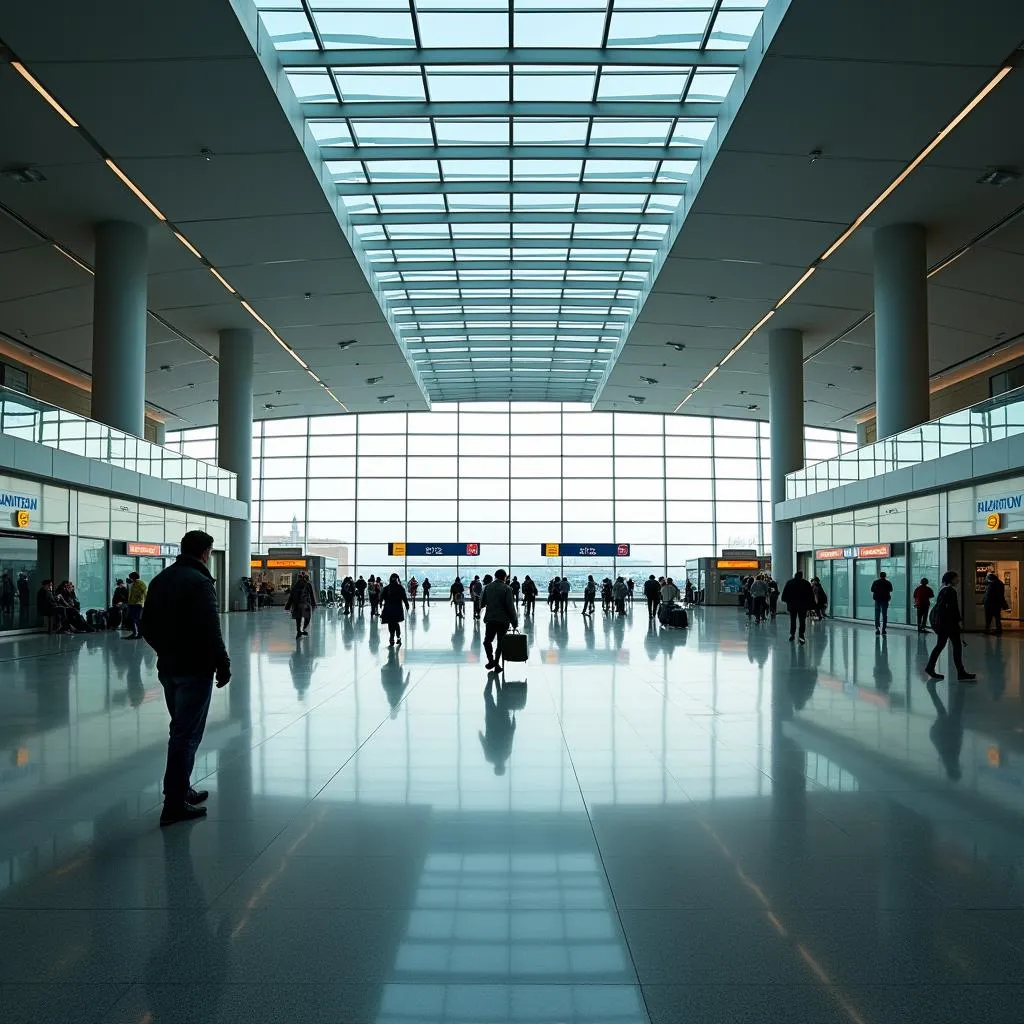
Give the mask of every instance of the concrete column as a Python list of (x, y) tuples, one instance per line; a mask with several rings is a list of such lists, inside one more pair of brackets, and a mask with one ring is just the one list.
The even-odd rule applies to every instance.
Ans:
[(927, 281), (927, 263), (924, 227), (914, 224), (896, 224), (876, 230), (873, 237), (874, 253), (875, 354), (877, 439), (882, 439), (929, 420), (929, 359)]
[(785, 475), (804, 466), (803, 339), (800, 329), (776, 329), (769, 333), (769, 402), (773, 577), (782, 585), (793, 575), (793, 528), (791, 522), (777, 522), (774, 505), (786, 497)]
[(231, 520), (229, 527), (229, 552), (226, 589), (229, 610), (245, 610), (246, 600), (239, 588), (240, 579), (250, 575), (251, 541), (251, 509), (253, 394), (253, 333), (247, 329), (225, 329), (219, 334), (218, 464), (237, 475), (237, 499), (245, 503), (247, 509), (245, 519)]
[(134, 223), (109, 220), (97, 225), (95, 231), (95, 262), (92, 373), (92, 417), (101, 422), (141, 438), (144, 433), (146, 351), (147, 262), (148, 241), (146, 228)]
[(166, 446), (166, 423), (157, 420), (154, 425), (155, 427), (155, 443), (161, 446)]
[(858, 448), (868, 445), (868, 435), (867, 422), (858, 422), (856, 425), (856, 439)]

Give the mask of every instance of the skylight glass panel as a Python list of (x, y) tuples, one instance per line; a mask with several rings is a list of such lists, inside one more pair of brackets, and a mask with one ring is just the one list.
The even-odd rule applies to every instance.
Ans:
[(690, 78), (690, 68), (666, 69), (653, 69), (611, 66), (602, 72), (598, 90), (598, 99), (602, 101), (619, 101), (642, 100), (650, 102), (679, 102)]
[(421, 45), (427, 48), (450, 47), (488, 47), (503, 48), (509, 45), (509, 20), (507, 14), (472, 11), (465, 11), (436, 13), (420, 10), (418, 17)]
[(547, 119), (526, 119), (516, 118), (513, 124), (513, 143), (519, 145), (545, 144), (582, 145), (586, 144), (589, 121), (581, 119), (567, 121)]
[(337, 98), (332, 87), (330, 77), (326, 70), (318, 70), (309, 72), (288, 72), (286, 76), (298, 100), (303, 103), (320, 102), (335, 102)]
[(359, 120), (351, 120), (356, 143), (361, 146), (371, 147), (378, 146), (433, 145), (433, 136), (430, 122), (426, 120), (367, 121)]
[(484, 66), (427, 66), (426, 74), (430, 97), (433, 102), (463, 102), (469, 99), (482, 102), (500, 102), (508, 100), (508, 71), (504, 68), (492, 68)]
[(615, 10), (611, 18), (608, 41), (608, 47), (664, 48), (679, 49), (700, 49), (709, 16), (709, 11), (659, 11), (655, 16), (648, 12)]
[(592, 98), (597, 75), (597, 68), (593, 66), (564, 66), (518, 65), (514, 68), (513, 83), (513, 101), (549, 101), (554, 97), (567, 102), (589, 102)]
[(749, 45), (750, 41), (760, 22), (762, 16), (761, 11), (721, 11), (717, 17), (707, 45), (709, 49), (745, 51)]
[(456, 120), (442, 119), (435, 119), (434, 125), (439, 145), (507, 145), (509, 141), (509, 119), (482, 120), (460, 119)]
[(601, 47), (603, 39), (605, 16), (604, 10), (571, 11), (517, 11), (514, 16), (514, 47)]
[(418, 68), (411, 67), (393, 68), (334, 68), (334, 75), (344, 101), (352, 103), (363, 102), (398, 101), (421, 102), (425, 100), (422, 77)]
[(412, 18), (410, 12), (358, 10), (360, 11), (333, 12), (321, 11), (314, 14), (325, 49), (348, 49), (407, 48), (416, 46)]
[[(281, 51), (285, 72), (336, 185), (352, 247), (363, 249), (371, 277), (400, 337), (416, 350), (428, 391), (434, 396), (476, 398), (497, 386), (529, 401), (560, 394), (582, 403), (591, 397), (654, 281), (662, 253), (677, 233), (700, 148), (717, 139), (715, 113), (738, 74), (738, 67), (704, 66), (699, 48), (742, 52), (757, 28), (765, 0), (393, 0), (256, 0), (264, 25)], [(571, 52), (582, 47), (652, 50), (652, 64), (573, 64)], [(502, 63), (519, 50), (565, 51), (563, 63)], [(684, 103), (703, 104), (708, 116), (694, 117)], [(292, 50), (315, 51), (301, 61), (286, 59)], [(389, 65), (386, 51), (408, 49)], [(382, 63), (362, 66), (376, 49)]]

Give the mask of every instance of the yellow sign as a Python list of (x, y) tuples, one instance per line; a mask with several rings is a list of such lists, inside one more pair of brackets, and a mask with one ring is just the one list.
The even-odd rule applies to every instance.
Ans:
[(250, 569), (257, 569), (263, 567), (263, 563), (262, 559), (251, 559), (250, 564)]
[(389, 545), (390, 550), (389, 554), (393, 557), (405, 557), (407, 552), (407, 546), (406, 542), (394, 542)]
[(545, 543), (543, 546), (543, 557), (554, 558), (560, 557), (560, 543)]
[(307, 567), (307, 561), (304, 559), (268, 559), (265, 566), (269, 569), (281, 569), (290, 568), (303, 569)]
[(26, 510), (17, 510), (15, 514), (15, 523), (18, 528), (25, 528), (29, 526), (30, 522), (30, 513)]
[(987, 516), (986, 523), (987, 528), (991, 530), (997, 530), (1001, 528), (1002, 524), (1002, 513), (992, 513)]
[(718, 559), (716, 565), (717, 569), (737, 569), (756, 570), (760, 567), (757, 559), (745, 560), (728, 560)]

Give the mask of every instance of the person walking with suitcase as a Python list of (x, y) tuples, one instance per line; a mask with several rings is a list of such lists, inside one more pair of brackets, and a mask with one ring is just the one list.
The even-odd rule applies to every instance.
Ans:
[(506, 583), (507, 574), (504, 569), (497, 569), (494, 578), (484, 589), (481, 596), (481, 603), (484, 615), (485, 631), (483, 645), (487, 655), (486, 669), (500, 671), (503, 669), (501, 647), (502, 639), (510, 627), (518, 627), (518, 616), (510, 587)]
[(465, 589), (460, 578), (456, 578), (450, 589), (450, 602), (454, 607), (457, 620), (464, 619), (465, 599)]
[(793, 642), (799, 626), (799, 644), (805, 644), (806, 620), (808, 611), (814, 607), (814, 595), (811, 585), (804, 577), (802, 571), (796, 571), (794, 575), (785, 585), (781, 594), (781, 600), (787, 607), (790, 617), (790, 627), (789, 642)]
[(886, 635), (887, 625), (888, 609), (893, 590), (892, 584), (887, 578), (886, 572), (882, 571), (871, 586), (871, 593), (874, 601), (876, 634)]
[(975, 674), (967, 672), (962, 659), (963, 643), (961, 637), (962, 614), (959, 608), (956, 586), (959, 578), (958, 573), (952, 570), (945, 573), (942, 578), (942, 585), (930, 615), (930, 623), (937, 636), (935, 646), (930, 655), (924, 671), (932, 680), (940, 680), (945, 677), (936, 671), (937, 661), (948, 641), (952, 649), (952, 657), (960, 682), (973, 682), (976, 678)]

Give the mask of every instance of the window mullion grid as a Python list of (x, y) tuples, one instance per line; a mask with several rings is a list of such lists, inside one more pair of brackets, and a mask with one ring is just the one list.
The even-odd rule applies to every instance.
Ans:
[(715, 431), (716, 417), (709, 417), (710, 423), (711, 474), (712, 532), (712, 556), (716, 556), (718, 551), (717, 536), (717, 518), (718, 518), (716, 485), (717, 473), (717, 467), (715, 455)]

